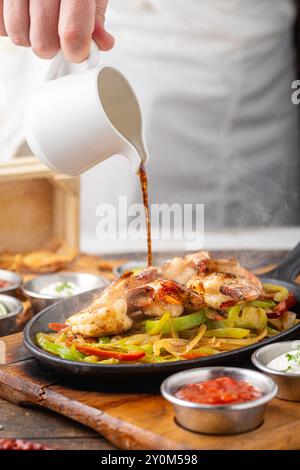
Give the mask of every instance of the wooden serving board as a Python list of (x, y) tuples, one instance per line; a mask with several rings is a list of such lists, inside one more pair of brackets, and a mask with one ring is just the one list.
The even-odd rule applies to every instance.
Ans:
[[(234, 436), (206, 436), (187, 431), (178, 426), (174, 420), (173, 408), (159, 393), (158, 385), (141, 378), (136, 378), (134, 384), (121, 382), (113, 387), (107, 383), (79, 384), (64, 384), (39, 366), (38, 362), (24, 349), (22, 332), (0, 340), (0, 396), (5, 399), (23, 405), (44, 407), (66, 416), (87, 426), (98, 432), (112, 444), (121, 449), (149, 449), (153, 450), (170, 449), (274, 449), (291, 450), (300, 449), (300, 403), (291, 402), (275, 399), (269, 404), (264, 424), (254, 431)], [(128, 391), (131, 385), (134, 392)]]

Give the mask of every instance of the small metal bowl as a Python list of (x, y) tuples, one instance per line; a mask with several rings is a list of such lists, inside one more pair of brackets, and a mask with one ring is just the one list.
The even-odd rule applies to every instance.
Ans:
[(67, 273), (58, 273), (39, 276), (25, 283), (22, 289), (23, 293), (31, 300), (33, 312), (36, 313), (53, 304), (61, 300), (66, 297), (48, 295), (39, 293), (41, 290), (52, 283), (69, 281), (77, 285), (83, 292), (107, 286), (109, 282), (105, 278), (92, 274), (84, 273), (65, 272)]
[(120, 265), (113, 269), (113, 273), (118, 277), (119, 277), (126, 272), (131, 272), (129, 271), (137, 272), (146, 268), (147, 266), (147, 264), (145, 262), (141, 261), (131, 261)]
[[(206, 368), (190, 369), (173, 375), (166, 379), (161, 386), (161, 392), (165, 399), (166, 399), (174, 405), (176, 420), (180, 425), (189, 430), (205, 434), (224, 435), (241, 433), (257, 428), (263, 421), (267, 403), (274, 398), (277, 392), (277, 386), (272, 379), (258, 372), (246, 369), (226, 367), (208, 367)], [(178, 398), (175, 395), (178, 389), (185, 385), (199, 382), (203, 382), (223, 376), (228, 376), (238, 380), (243, 380), (249, 383), (258, 389), (262, 394), (261, 398), (243, 403), (227, 405), (212, 405), (189, 402)]]
[(22, 328), (22, 324), (20, 320), (20, 317), (23, 310), (23, 306), (22, 302), (15, 298), (10, 296), (1, 294), (0, 297), (0, 302), (4, 304), (9, 312), (6, 315), (0, 316), (0, 337), (8, 335), (14, 333), (18, 331)]
[(300, 346), (300, 341), (295, 340), (293, 341), (278, 342), (260, 348), (253, 353), (251, 358), (253, 363), (256, 367), (274, 380), (278, 386), (278, 390), (277, 397), (283, 399), (293, 401), (300, 401), (300, 372), (299, 374), (277, 371), (268, 367), (270, 361), (283, 354)]
[(21, 286), (22, 282), (22, 277), (16, 273), (12, 271), (0, 269), (0, 280), (2, 280), (7, 281), (11, 283), (8, 287), (0, 288), (0, 294), (6, 294), (13, 295), (20, 286)]

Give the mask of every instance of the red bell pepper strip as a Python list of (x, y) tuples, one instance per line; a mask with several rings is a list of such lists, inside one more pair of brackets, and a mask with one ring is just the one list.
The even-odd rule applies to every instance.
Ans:
[(208, 356), (208, 354), (203, 353), (191, 352), (183, 355), (184, 358), (189, 360), (194, 359), (195, 359)]
[(137, 361), (145, 356), (145, 351), (134, 351), (126, 353), (124, 352), (115, 351), (107, 349), (101, 349), (96, 347), (88, 346), (77, 344), (76, 349), (80, 352), (89, 356), (93, 355), (98, 357), (107, 358), (113, 358), (118, 359), (122, 361)]
[(66, 340), (65, 338), (65, 343), (67, 347), (71, 347), (73, 343), (73, 342), (76, 337), (75, 335), (70, 335), (72, 336), (67, 336)]
[(277, 318), (281, 317), (284, 313), (292, 308), (296, 305), (297, 301), (295, 296), (294, 293), (289, 293), (289, 296), (284, 300), (279, 302), (273, 310), (272, 312), (268, 312), (267, 314), (268, 318)]
[(295, 306), (297, 302), (297, 300), (294, 293), (292, 292), (291, 292), (285, 301), (283, 301), (286, 305), (286, 309), (289, 310)]
[(48, 324), (48, 328), (54, 331), (58, 332), (68, 327), (68, 325), (64, 323), (57, 323), (53, 322), (55, 323), (50, 323)]
[(215, 319), (216, 321), (220, 321), (224, 320), (224, 317), (222, 315), (218, 314), (216, 314)]
[(220, 305), (220, 309), (223, 310), (224, 310), (230, 307), (235, 305), (236, 303), (236, 301), (234, 300), (229, 300), (224, 302)]

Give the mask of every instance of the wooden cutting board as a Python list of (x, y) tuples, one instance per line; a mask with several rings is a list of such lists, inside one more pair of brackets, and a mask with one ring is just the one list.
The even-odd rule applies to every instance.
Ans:
[[(173, 407), (160, 396), (158, 384), (154, 384), (152, 379), (137, 378), (134, 384), (121, 382), (112, 386), (107, 383), (80, 384), (62, 384), (52, 375), (40, 367), (36, 359), (32, 358), (23, 345), (22, 332), (0, 340), (0, 359), (3, 365), (0, 366), (0, 397), (22, 405), (45, 407), (81, 423), (97, 431), (115, 446), (121, 449), (149, 449), (153, 450), (170, 449), (257, 449), (300, 449), (300, 403), (296, 403), (275, 399), (269, 405), (264, 424), (256, 430), (236, 436), (206, 436), (187, 431), (179, 427), (174, 420)], [(130, 387), (136, 391), (129, 391)]]

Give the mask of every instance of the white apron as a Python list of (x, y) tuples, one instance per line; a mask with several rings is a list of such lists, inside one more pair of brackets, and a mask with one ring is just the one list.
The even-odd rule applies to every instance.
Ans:
[[(287, 0), (185, 0), (112, 0), (107, 24), (117, 37), (116, 48), (102, 60), (116, 66), (128, 76), (140, 98), (145, 113), (147, 138), (151, 159), (148, 166), (150, 182), (150, 200), (155, 203), (205, 203), (205, 228), (245, 226), (293, 225), (299, 223), (299, 161), (297, 108), (291, 104), (291, 83), (294, 78), (294, 54), (292, 39), (295, 10), (293, 1)], [(86, 247), (97, 244), (94, 234), (97, 221), (95, 217), (96, 207), (102, 202), (117, 202), (118, 194), (127, 194), (130, 200), (140, 200), (138, 182), (125, 160), (108, 161), (83, 176), (83, 219), (86, 232)]]

